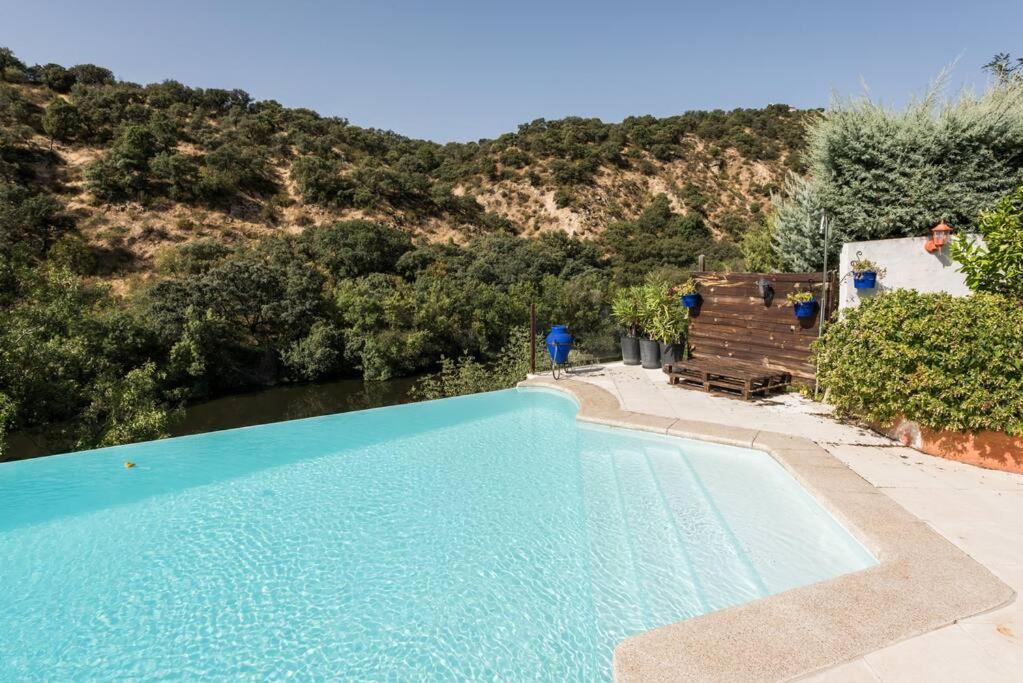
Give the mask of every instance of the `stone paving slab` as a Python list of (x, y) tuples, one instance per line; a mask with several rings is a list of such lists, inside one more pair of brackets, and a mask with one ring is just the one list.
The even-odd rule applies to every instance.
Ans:
[[(756, 414), (766, 406), (743, 403), (674, 387), (655, 389), (655, 374), (610, 368), (572, 379), (531, 378), (522, 385), (552, 388), (571, 394), (580, 405), (579, 420), (757, 448), (771, 454), (848, 527), (879, 558), (878, 566), (639, 634), (620, 643), (615, 652), (615, 677), (622, 681), (729, 680), (786, 680), (821, 671), (816, 680), (842, 680), (835, 664), (859, 680), (903, 680), (900, 666), (913, 659), (911, 651), (904, 655), (891, 649), (919, 641), (919, 636), (953, 629), (950, 636), (975, 659), (984, 649), (981, 639), (997, 625), (972, 621), (973, 634), (954, 622), (1001, 607), (1015, 615), (1012, 588), (925, 522), (909, 512), (829, 452), (826, 446), (846, 448), (854, 444), (869, 444), (873, 450), (888, 450), (893, 443), (828, 419), (827, 412), (791, 399), (769, 408), (793, 413), (784, 422), (790, 433), (771, 432), (762, 427), (778, 424), (777, 415)], [(1010, 658), (1004, 656), (976, 670), (980, 680), (997, 680)], [(893, 454), (893, 463), (905, 468), (897, 454)], [(952, 485), (943, 490), (960, 494)]]

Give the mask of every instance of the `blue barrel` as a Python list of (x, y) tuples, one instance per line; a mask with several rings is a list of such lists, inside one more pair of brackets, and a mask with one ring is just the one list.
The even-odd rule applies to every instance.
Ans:
[(876, 287), (876, 283), (877, 273), (874, 271), (863, 271), (859, 272), (854, 272), (854, 289), (872, 289)]
[(814, 316), (816, 303), (815, 299), (807, 302), (799, 302), (794, 304), (795, 316), (800, 319), (811, 318)]
[(566, 325), (553, 325), (545, 340), (547, 349), (553, 362), (560, 365), (566, 363), (573, 343), (573, 337), (568, 331)]
[(687, 294), (682, 296), (681, 299), (684, 306), (689, 309), (692, 309), (697, 307), (699, 303), (699, 293), (693, 294)]

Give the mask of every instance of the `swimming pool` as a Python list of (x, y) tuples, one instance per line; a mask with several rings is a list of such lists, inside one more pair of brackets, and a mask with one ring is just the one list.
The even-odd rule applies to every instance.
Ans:
[(521, 389), (224, 431), (0, 465), (0, 679), (246, 678), (447, 679), (609, 679), (613, 648), (624, 636), (873, 565), (875, 559), (769, 456), (757, 451), (578, 423), (574, 401), (547, 391)]

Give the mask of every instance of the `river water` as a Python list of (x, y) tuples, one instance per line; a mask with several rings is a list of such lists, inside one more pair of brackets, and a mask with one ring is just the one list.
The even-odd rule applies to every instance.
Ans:
[[(253, 392), (222, 397), (186, 407), (170, 427), (171, 437), (364, 409), (410, 402), (409, 392), (417, 378), (411, 377), (381, 382), (367, 382), (357, 379), (347, 379), (317, 384), (280, 386)], [(26, 459), (70, 450), (67, 444), (37, 435), (22, 433), (9, 434), (6, 450), (0, 461)]]

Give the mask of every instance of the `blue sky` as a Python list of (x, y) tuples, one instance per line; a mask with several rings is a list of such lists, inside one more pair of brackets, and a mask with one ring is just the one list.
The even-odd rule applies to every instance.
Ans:
[(529, 0), (498, 2), (326, 2), (250, 0), (246, 2), (142, 1), (49, 2), (42, 0), (0, 0), (0, 40), (27, 62), (94, 63), (112, 68), (119, 78), (145, 83), (172, 78), (197, 87), (242, 87), (254, 96), (348, 118), (354, 123), (441, 141), (494, 137), (536, 117), (593, 116), (616, 122), (629, 115), (669, 115), (692, 109), (756, 107), (779, 101), (802, 107), (826, 106), (832, 92), (858, 94), (866, 82), (873, 98), (898, 106), (958, 58), (950, 87), (983, 87), (986, 78), (979, 69), (996, 51), (1023, 54), (1023, 1), (1002, 1), (776, 2), (536, 2)]

